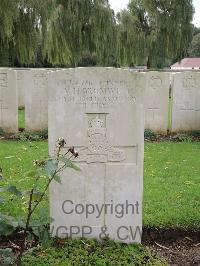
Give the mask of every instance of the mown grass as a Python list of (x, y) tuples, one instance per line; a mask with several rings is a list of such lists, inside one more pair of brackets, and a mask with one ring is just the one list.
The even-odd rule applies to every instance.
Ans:
[(172, 114), (172, 98), (169, 98), (168, 107), (168, 127), (167, 127), (169, 131), (171, 128), (171, 124), (172, 120), (171, 122)]
[(164, 142), (158, 143), (149, 143), (145, 145), (144, 190), (144, 224), (150, 226), (169, 227), (167, 226), (180, 227), (200, 227), (200, 166), (200, 142), (184, 143), (185, 142), (178, 143)]
[[(200, 173), (200, 143), (196, 142), (189, 143), (187, 142), (176, 143), (168, 142), (154, 142), (145, 144), (144, 182), (144, 194), (143, 223), (145, 226), (158, 227), (188, 227), (199, 228), (200, 226)], [(0, 141), (0, 165), (3, 169), (3, 173), (5, 177), (4, 183), (13, 183), (24, 189), (29, 189), (32, 183), (30, 179), (24, 179), (22, 173), (31, 170), (33, 159), (41, 159), (48, 156), (48, 145), (46, 141), (32, 142), (33, 143), (26, 142)], [(25, 211), (25, 206), (21, 206), (20, 202), (12, 199), (5, 204), (1, 205), (1, 209), (15, 215), (24, 215)], [(46, 209), (48, 208), (48, 203), (45, 203)], [(42, 181), (40, 186), (43, 186)]]
[(23, 109), (19, 109), (18, 112), (18, 127), (21, 128), (25, 128), (25, 110)]
[[(28, 190), (33, 187), (33, 180), (29, 178), (24, 177), (25, 173), (29, 171), (33, 168), (33, 160), (38, 159), (42, 159), (48, 156), (48, 145), (47, 141), (30, 142), (26, 141), (0, 141), (0, 167), (2, 168), (3, 172), (4, 181), (0, 182), (0, 184), (9, 184), (16, 185), (21, 191)], [(13, 199), (13, 196), (11, 196), (5, 204), (2, 204), (1, 209), (8, 212), (9, 215), (18, 216), (23, 216), (26, 214), (26, 210), (27, 206), (23, 206), (20, 201), (17, 197)], [(42, 179), (40, 183), (41, 187), (43, 187), (44, 183)], [(46, 209), (48, 205), (46, 202), (45, 207), (46, 205)]]

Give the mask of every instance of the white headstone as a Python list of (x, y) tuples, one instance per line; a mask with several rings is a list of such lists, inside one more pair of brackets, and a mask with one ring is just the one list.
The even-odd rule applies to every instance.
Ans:
[(48, 102), (47, 79), (47, 71), (45, 70), (33, 69), (29, 71), (28, 70), (24, 77), (26, 89), (25, 92), (25, 127), (26, 131), (38, 131), (43, 130), (48, 128)]
[(185, 131), (200, 130), (200, 72), (181, 72), (183, 73), (178, 73), (173, 76), (173, 81), (172, 92), (173, 96), (172, 117), (172, 131), (174, 132)]
[(1, 68), (0, 71), (0, 128), (2, 128), (5, 132), (10, 133), (14, 133), (18, 131), (18, 107), (17, 92), (16, 79), (17, 79), (15, 71)]
[[(51, 156), (55, 154), (56, 140), (60, 137), (64, 137), (68, 147), (74, 145), (79, 154), (76, 163), (82, 170), (78, 172), (68, 169), (62, 172), (62, 185), (55, 182), (50, 186), (50, 213), (54, 221), (51, 225), (51, 229), (54, 235), (61, 237), (93, 237), (100, 238), (108, 234), (110, 238), (128, 243), (141, 241), (142, 221), (143, 168), (144, 122), (143, 109), (140, 103), (141, 81), (139, 73), (131, 73), (127, 70), (108, 68), (76, 68), (50, 74), (48, 89), (49, 89), (49, 147)], [(106, 233), (101, 233), (106, 225)], [(89, 212), (95, 212), (92, 214), (87, 213), (87, 207)], [(100, 215), (98, 210), (102, 211)], [(71, 211), (71, 214), (66, 214)]]
[(24, 76), (28, 73), (26, 72), (31, 70), (29, 69), (16, 69), (17, 75), (17, 82), (18, 98), (18, 107), (25, 107), (25, 92), (27, 87), (27, 83), (23, 82), (25, 81)]
[(150, 129), (154, 131), (162, 133), (166, 133), (168, 128), (168, 115), (169, 95), (170, 79), (170, 75), (171, 74), (162, 72), (153, 71), (147, 73), (147, 88), (145, 94), (145, 99), (144, 103), (145, 111), (145, 127), (146, 129)]

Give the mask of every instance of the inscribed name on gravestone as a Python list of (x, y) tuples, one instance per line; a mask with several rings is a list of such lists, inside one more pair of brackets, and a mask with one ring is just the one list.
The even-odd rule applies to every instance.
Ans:
[(128, 242), (141, 242), (142, 220), (143, 163), (143, 144), (144, 124), (143, 109), (140, 104), (141, 80), (142, 74), (130, 72), (126, 70), (107, 68), (79, 68), (66, 70), (50, 74), (48, 86), (49, 92), (49, 149), (52, 157), (55, 153), (56, 140), (63, 136), (67, 143), (66, 152), (72, 144), (80, 155), (74, 162), (81, 168), (81, 173), (67, 168), (61, 174), (62, 185), (55, 182), (50, 186), (50, 213), (54, 221), (51, 225), (51, 233), (60, 237), (91, 237), (102, 238), (106, 236), (119, 241)]
[(47, 129), (48, 125), (48, 101), (47, 80), (47, 71), (38, 69), (34, 70), (32, 69), (25, 74), (25, 83), (27, 87), (26, 86), (25, 95), (25, 127), (27, 131), (38, 131), (42, 130)]
[(145, 102), (144, 101), (145, 113), (145, 129), (150, 129), (154, 131), (166, 133), (167, 132), (168, 122), (168, 111), (169, 97), (170, 77), (169, 73), (166, 73), (153, 71), (147, 73), (147, 88), (145, 92), (145, 98), (144, 96)]
[(184, 72), (182, 73), (178, 73), (173, 76), (173, 80), (172, 93), (173, 97), (172, 114), (172, 132), (185, 131), (200, 130), (200, 91), (199, 87), (200, 81), (200, 72)]
[(17, 95), (16, 76), (16, 72), (11, 70), (5, 69), (0, 69), (0, 128), (4, 130), (5, 132), (10, 133), (14, 133), (18, 131), (18, 112)]

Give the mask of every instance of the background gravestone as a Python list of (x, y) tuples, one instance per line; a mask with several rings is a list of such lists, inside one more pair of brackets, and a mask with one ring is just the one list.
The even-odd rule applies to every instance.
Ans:
[(16, 77), (16, 73), (15, 71), (1, 68), (0, 71), (0, 128), (4, 130), (5, 132), (10, 133), (14, 133), (18, 131), (18, 105), (17, 94)]
[(172, 114), (172, 131), (174, 132), (185, 131), (200, 130), (200, 76), (200, 72), (185, 72), (181, 73), (178, 73), (173, 76), (172, 93), (173, 97)]
[[(52, 233), (61, 237), (69, 236), (71, 227), (76, 226), (81, 230), (76, 236), (82, 236), (81, 231), (82, 226), (91, 226), (92, 232), (88, 237), (99, 237), (102, 226), (106, 225), (110, 238), (126, 242), (141, 242), (142, 218), (143, 165), (144, 126), (143, 109), (140, 104), (141, 82), (141, 74), (119, 69), (105, 68), (78, 68), (60, 71), (50, 74), (48, 86), (49, 94), (49, 150), (51, 155), (55, 154), (56, 140), (60, 137), (65, 137), (68, 146), (74, 145), (80, 154), (76, 162), (82, 170), (81, 172), (67, 169), (62, 174), (62, 185), (55, 182), (50, 187), (50, 213), (54, 220), (51, 226)], [(119, 218), (109, 212), (96, 218), (96, 213), (86, 218), (86, 213), (78, 214), (74, 212), (68, 216), (62, 209), (62, 203), (69, 199), (75, 204), (96, 204), (100, 207), (104, 204), (127, 204), (133, 204), (135, 208), (134, 213), (130, 206), (128, 213)], [(136, 207), (138, 202), (138, 211)]]
[(29, 71), (28, 70), (24, 77), (24, 83), (26, 87), (25, 94), (25, 129), (28, 131), (38, 131), (42, 130), (47, 129), (48, 125), (48, 102), (47, 79), (47, 70), (33, 69)]
[(25, 107), (25, 92), (27, 85), (26, 83), (25, 85), (24, 79), (26, 78), (24, 78), (27, 73), (27, 71), (30, 71), (30, 69), (16, 69), (17, 75), (17, 83), (18, 99), (18, 107)]
[(169, 95), (170, 79), (170, 75), (169, 73), (159, 72), (152, 71), (147, 73), (147, 88), (145, 92), (144, 102), (145, 114), (145, 129), (150, 129), (154, 131), (162, 133), (166, 133), (168, 128), (168, 115)]

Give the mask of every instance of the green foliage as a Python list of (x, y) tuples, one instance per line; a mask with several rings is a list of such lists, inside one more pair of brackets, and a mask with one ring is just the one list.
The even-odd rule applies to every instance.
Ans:
[(196, 34), (193, 38), (188, 52), (189, 56), (194, 57), (200, 57), (200, 33)]
[(57, 1), (54, 1), (54, 7), (48, 19), (48, 28), (44, 34), (43, 57), (47, 56), (49, 62), (56, 64), (70, 64), (75, 66), (85, 58), (85, 51), (89, 51), (90, 54), (96, 54), (98, 64), (108, 64), (108, 57), (115, 51), (113, 48), (115, 44), (115, 24), (114, 15), (105, 0), (86, 0), (78, 1), (70, 0), (66, 1), (61, 0)]
[(173, 139), (174, 141), (185, 142), (192, 142), (193, 138), (192, 140), (192, 136), (191, 136), (186, 133), (179, 133), (175, 135), (174, 134)]
[(118, 51), (119, 55), (118, 57), (123, 64), (140, 64), (145, 61), (147, 64), (148, 68), (156, 67), (162, 67), (165, 63), (165, 59), (182, 58), (187, 52), (187, 50), (192, 38), (192, 34), (193, 28), (191, 22), (192, 22), (193, 12), (192, 0), (179, 0), (175, 1), (167, 0), (131, 0), (128, 7), (128, 11), (122, 11), (118, 16), (120, 25)]
[(144, 134), (145, 141), (146, 140), (154, 141), (157, 140), (157, 134), (153, 131), (149, 129), (145, 129)]
[(81, 171), (81, 170), (78, 166), (73, 163), (72, 162), (72, 161), (64, 156), (59, 156), (59, 161), (64, 163), (66, 166), (66, 167), (71, 168), (77, 171)]
[(86, 51), (82, 53), (82, 57), (80, 63), (79, 61), (78, 66), (82, 67), (95, 66), (97, 65), (97, 54), (95, 53), (91, 53), (88, 51)]
[[(43, 63), (46, 61), (55, 65), (68, 65), (77, 66), (79, 62), (86, 64), (85, 59), (85, 50), (96, 57), (92, 59), (95, 63), (107, 65), (110, 57), (116, 54), (115, 44), (116, 46), (115, 21), (114, 14), (106, 0), (65, 0), (54, 0), (50, 1), (46, 0), (16, 0), (10, 1), (2, 0), (0, 3), (1, 26), (0, 37), (4, 42), (0, 46), (3, 52), (8, 45), (12, 63), (17, 62), (22, 65), (34, 65), (38, 59), (38, 54)], [(8, 56), (5, 54), (6, 61)]]
[(7, 248), (3, 249), (0, 249), (0, 265), (3, 266), (7, 266), (14, 265), (15, 258), (13, 253), (12, 250), (13, 249)]
[(4, 130), (0, 127), (0, 136), (4, 136), (5, 134)]
[(200, 141), (200, 130), (195, 130), (197, 131), (192, 131), (190, 134), (194, 139)]
[(48, 139), (48, 131), (47, 129), (45, 130), (40, 131), (36, 132), (32, 132), (24, 131), (18, 133), (11, 136), (11, 138), (15, 140), (28, 141), (35, 141), (44, 140)]
[(184, 132), (178, 133), (172, 136), (172, 140), (175, 141), (181, 142), (185, 142), (200, 141), (200, 131), (193, 131), (189, 132)]
[(100, 242), (96, 240), (84, 240), (68, 240), (64, 242), (57, 240), (56, 246), (45, 249), (38, 247), (31, 250), (23, 256), (22, 265), (25, 266), (42, 266), (47, 265), (52, 266), (57, 265), (55, 266), (90, 265), (101, 266), (103, 265), (118, 266), (122, 265), (127, 266), (145, 265), (154, 266), (163, 266), (168, 264), (165, 261), (157, 258), (156, 256), (152, 255), (150, 251), (140, 245), (126, 245), (122, 244), (112, 241), (108, 240)]
[[(73, 148), (69, 148), (67, 153), (65, 155), (61, 155), (61, 151), (66, 143), (64, 139), (60, 138), (57, 142), (57, 152), (55, 158), (50, 158), (43, 160), (36, 160), (33, 162), (34, 166), (34, 169), (28, 172), (24, 173), (24, 177), (33, 179), (33, 186), (29, 190), (19, 191), (16, 186), (12, 185), (0, 187), (0, 193), (4, 193), (6, 192), (10, 194), (14, 197), (21, 197), (21, 204), (26, 205), (27, 207), (27, 213), (26, 218), (24, 221), (21, 219), (6, 215), (1, 209), (0, 214), (0, 235), (6, 235), (10, 234), (17, 228), (23, 228), (23, 234), (22, 243), (20, 247), (20, 252), (17, 259), (17, 266), (21, 265), (21, 259), (22, 255), (26, 248), (26, 244), (27, 234), (32, 235), (30, 234), (35, 233), (34, 235), (38, 236), (42, 244), (44, 244), (50, 240), (50, 235), (46, 232), (49, 230), (45, 227), (47, 223), (45, 219), (45, 225), (43, 219), (38, 220), (34, 221), (33, 216), (35, 213), (35, 211), (44, 199), (51, 183), (53, 181), (60, 183), (58, 173), (68, 167), (72, 168), (75, 170), (81, 170), (73, 164), (69, 158), (67, 158), (67, 154), (71, 158), (77, 155)], [(43, 190), (38, 189), (38, 183), (40, 179), (45, 179), (46, 183)], [(40, 229), (38, 235), (36, 230)], [(40, 215), (44, 212), (41, 210)], [(35, 229), (35, 224), (38, 226)], [(31, 226), (34, 225), (33, 229)], [(44, 216), (42, 214), (41, 218)], [(2, 173), (2, 167), (1, 170)]]
[(194, 26), (193, 31), (193, 36), (194, 36), (200, 33), (200, 28)]
[(17, 64), (23, 66), (46, 65), (75, 66), (79, 65), (84, 66), (97, 65), (112, 66), (136, 64), (148, 64), (149, 67), (161, 67), (172, 59), (180, 59), (185, 55), (192, 37), (192, 17), (193, 13), (192, 0), (179, 0), (175, 1), (165, 0), (131, 0), (127, 11), (123, 11), (117, 15), (117, 23), (114, 13), (107, 0), (14, 0), (10, 1), (4, 0), (0, 0), (0, 56), (2, 61), (0, 64), (4, 65), (12, 65)]
[(0, 5), (0, 26), (1, 24), (0, 33), (0, 40), (2, 45), (7, 45), (12, 37), (12, 32), (14, 24), (18, 18), (18, 7), (19, 1), (13, 0), (14, 1), (1, 0)]

